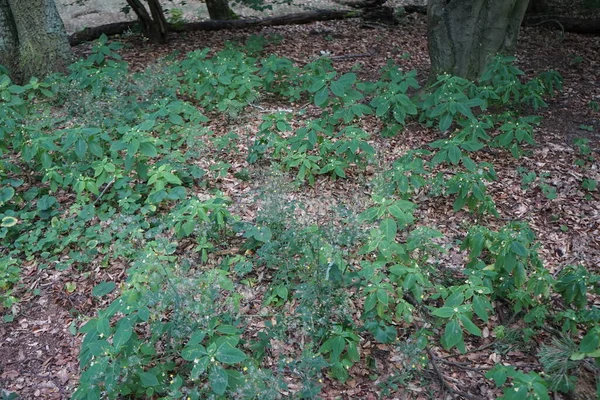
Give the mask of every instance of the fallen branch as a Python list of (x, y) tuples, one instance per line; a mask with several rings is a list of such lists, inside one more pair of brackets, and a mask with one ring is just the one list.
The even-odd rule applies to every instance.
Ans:
[(351, 54), (336, 56), (330, 56), (329, 58), (332, 60), (343, 60), (357, 58), (364, 58), (371, 57), (375, 54), (369, 53), (362, 53), (358, 54)]
[(536, 26), (550, 23), (565, 32), (581, 33), (585, 34), (600, 33), (600, 18), (581, 18), (561, 16), (533, 15), (535, 16), (526, 16), (522, 24), (524, 26)]
[[(257, 19), (221, 20), (211, 20), (187, 23), (182, 26), (169, 24), (168, 30), (174, 32), (209, 31), (231, 29), (240, 29), (258, 27), (287, 25), (298, 24), (305, 24), (320, 21), (338, 20), (349, 18), (358, 18), (363, 14), (359, 11), (347, 10), (317, 10), (311, 11)], [(91, 28), (87, 28), (70, 36), (69, 41), (72, 46), (97, 39), (103, 34), (110, 35), (120, 34), (134, 28), (138, 25), (137, 21), (115, 23)]]

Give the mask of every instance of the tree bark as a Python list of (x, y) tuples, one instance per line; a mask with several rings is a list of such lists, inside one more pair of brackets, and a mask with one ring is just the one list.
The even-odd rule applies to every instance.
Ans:
[[(10, 67), (11, 77), (17, 82), (24, 82), (35, 76), (42, 78), (50, 73), (58, 71), (65, 71), (72, 58), (71, 50), (63, 23), (57, 10), (54, 0), (0, 0), (0, 32), (2, 36), (0, 47), (2, 52), (0, 62)], [(13, 57), (7, 59), (3, 58), (12, 53)]]
[(510, 54), (514, 52), (521, 23), (528, 5), (528, 0), (475, 0), (471, 1), (457, 0), (429, 0), (427, 9), (429, 48), (432, 76), (445, 73), (472, 79), (476, 79), (480, 77), (487, 63), (497, 54)]
[(0, 0), (0, 65), (3, 65), (9, 71), (15, 71), (17, 67), (17, 62), (18, 39), (16, 27), (14, 23), (14, 19), (7, 0)]
[(126, 0), (129, 5), (137, 16), (145, 34), (152, 43), (166, 43), (167, 39), (167, 31), (168, 25), (161, 6), (158, 0), (147, 0), (149, 5), (150, 13), (148, 11), (141, 0)]
[(206, 0), (206, 5), (211, 20), (231, 20), (239, 18), (237, 14), (229, 7), (228, 0)]
[[(183, 26), (168, 25), (168, 31), (208, 31), (230, 29), (240, 29), (265, 26), (271, 26), (297, 24), (304, 24), (319, 21), (336, 20), (348, 18), (358, 18), (362, 15), (360, 11), (321, 10), (319, 11), (314, 11), (290, 14), (281, 16), (258, 19), (220, 20), (211, 20), (184, 24)], [(99, 38), (103, 33), (107, 35), (114, 35), (122, 33), (134, 27), (139, 21), (129, 21), (116, 23), (85, 29), (70, 36), (69, 40), (73, 46)]]

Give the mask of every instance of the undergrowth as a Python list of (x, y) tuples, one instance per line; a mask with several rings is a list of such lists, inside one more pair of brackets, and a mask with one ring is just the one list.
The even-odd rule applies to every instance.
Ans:
[[(82, 274), (97, 266), (108, 270), (116, 259), (128, 265), (126, 281), (99, 283), (92, 294), (101, 300), (113, 292), (110, 302), (79, 328), (81, 377), (73, 399), (120, 398), (281, 398), (290, 391), (298, 398), (318, 398), (325, 377), (344, 383), (353, 377), (354, 366), (362, 362), (375, 376), (379, 373), (371, 357), (362, 353), (366, 341), (391, 346), (405, 365), (378, 385), (384, 396), (420, 377), (433, 345), (465, 353), (474, 337), (482, 337), (482, 328), (505, 332), (496, 315), (500, 309), (534, 336), (554, 332), (555, 341), (538, 349), (544, 374), (499, 365), (485, 375), (503, 389), (505, 399), (548, 398), (549, 391), (571, 392), (576, 385), (578, 367), (600, 361), (600, 313), (587, 295), (600, 292), (600, 277), (580, 265), (566, 266), (553, 277), (539, 257), (536, 237), (526, 223), (514, 220), (494, 229), (481, 225), (467, 226), (459, 241), (468, 259), (461, 271), (449, 271), (439, 265), (439, 256), (450, 249), (441, 231), (419, 223), (419, 195), (450, 200), (454, 212), (466, 211), (486, 220), (499, 216), (488, 185), (498, 179), (492, 163), (478, 161), (480, 152), (495, 148), (518, 158), (530, 151), (539, 117), (521, 114), (546, 106), (545, 100), (561, 87), (561, 77), (551, 70), (527, 81), (511, 57), (496, 57), (478, 83), (445, 74), (421, 93), (415, 71), (403, 72), (390, 61), (376, 81), (363, 81), (353, 72), (339, 74), (326, 56), (300, 67), (287, 58), (263, 55), (264, 38), (251, 38), (245, 47), (231, 44), (213, 55), (208, 49), (191, 52), (183, 60), (166, 59), (134, 75), (118, 54), (119, 44), (101, 38), (89, 57), (72, 65), (69, 73), (17, 86), (5, 75), (0, 76), (0, 143), (1, 299), (5, 322), (18, 315), (22, 260), (34, 261), (38, 266)], [(349, 178), (377, 161), (366, 119), (377, 122), (384, 137), (400, 135), (410, 120), (438, 130), (440, 139), (406, 153), (378, 174), (366, 204), (341, 204), (327, 220), (303, 217), (305, 204), (287, 201), (288, 193), (325, 175), (332, 180)], [(253, 180), (255, 171), (270, 169), (276, 176), (255, 195), (259, 210), (252, 220), (245, 219), (230, 198), (219, 192), (219, 182), (232, 166), (218, 155), (237, 151), (238, 134), (215, 138), (208, 128), (209, 119), (223, 114), (234, 120), (263, 99), (311, 103), (319, 110), (316, 118), (306, 118), (306, 109), (265, 114), (249, 146), (244, 180)], [(579, 142), (579, 169), (593, 162), (584, 142)], [(590, 193), (596, 188), (591, 181), (581, 182)], [(260, 298), (258, 310), (247, 306)]]

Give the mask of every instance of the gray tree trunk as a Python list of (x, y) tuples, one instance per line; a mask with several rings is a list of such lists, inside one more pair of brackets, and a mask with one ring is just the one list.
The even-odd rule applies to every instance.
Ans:
[(206, 0), (206, 4), (211, 21), (212, 20), (230, 20), (239, 18), (235, 12), (229, 7), (228, 0)]
[[(0, 62), (10, 68), (11, 76), (16, 82), (26, 82), (31, 76), (43, 77), (50, 73), (58, 71), (66, 71), (66, 67), (70, 64), (72, 55), (66, 32), (62, 21), (58, 13), (54, 0), (0, 0), (1, 16), (2, 52)], [(10, 48), (11, 44), (17, 49), (11, 53), (4, 50)], [(10, 32), (16, 32), (16, 42)], [(4, 17), (7, 22), (5, 26)]]
[(439, 74), (446, 73), (472, 79), (480, 78), (486, 64), (497, 54), (510, 54), (514, 52), (521, 23), (527, 8), (529, 0), (429, 0), (427, 9), (429, 48), (432, 76)]
[(17, 51), (18, 41), (16, 28), (10, 8), (7, 0), (0, 0), (0, 64), (7, 68), (9, 72), (15, 70), (17, 66), (16, 59), (17, 61)]

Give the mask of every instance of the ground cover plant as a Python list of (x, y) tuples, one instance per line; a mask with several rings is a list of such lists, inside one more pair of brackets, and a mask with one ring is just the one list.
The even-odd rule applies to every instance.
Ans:
[[(389, 60), (375, 73), (363, 73), (363, 66), (350, 64), (343, 69), (325, 54), (300, 63), (283, 54), (271, 53), (282, 37), (248, 35), (242, 40), (165, 57), (142, 68), (123, 61), (121, 43), (102, 38), (67, 73), (15, 86), (5, 74), (0, 79), (1, 151), (0, 188), (0, 283), (3, 318), (7, 326), (22, 324), (26, 303), (50, 291), (72, 317), (66, 327), (77, 341), (78, 373), (60, 395), (80, 399), (121, 398), (193, 398), (426, 398), (444, 392), (467, 398), (544, 399), (556, 394), (597, 395), (600, 351), (599, 273), (592, 257), (570, 257), (552, 265), (543, 249), (545, 232), (519, 213), (508, 213), (506, 179), (512, 179), (516, 188), (547, 204), (561, 196), (575, 196), (592, 217), (598, 215), (597, 158), (588, 138), (578, 138), (569, 145), (577, 191), (570, 193), (556, 182), (562, 178), (529, 161), (544, 137), (536, 134), (545, 110), (567, 84), (558, 72), (551, 70), (525, 74), (514, 57), (496, 57), (478, 82), (442, 74), (429, 84), (417, 73)], [(24, 283), (38, 272), (67, 276), (48, 288)], [(556, 213), (547, 217), (561, 234), (570, 231), (567, 219)], [(407, 139), (417, 125), (422, 139), (389, 151), (389, 146)], [(343, 199), (317, 193), (333, 185), (348, 193)]]

